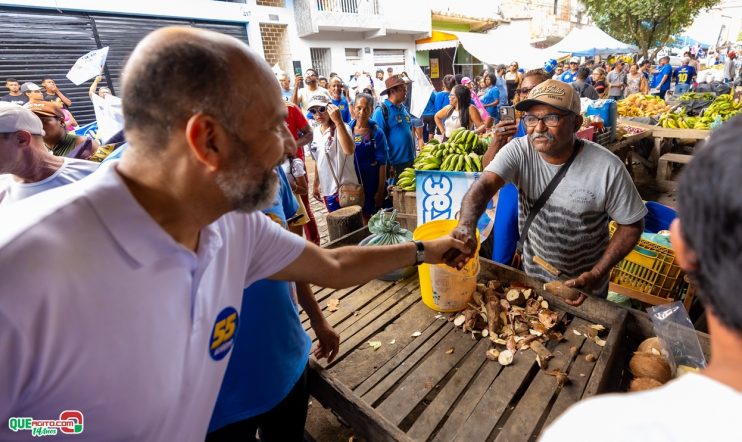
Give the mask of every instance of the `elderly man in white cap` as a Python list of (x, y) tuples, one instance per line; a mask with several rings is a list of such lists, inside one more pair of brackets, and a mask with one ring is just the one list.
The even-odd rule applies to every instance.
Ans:
[(565, 71), (559, 78), (559, 80), (565, 83), (572, 83), (577, 79), (577, 75), (579, 66), (579, 57), (572, 57), (569, 62), (569, 70)]
[(17, 201), (43, 191), (79, 181), (97, 169), (98, 163), (77, 159), (55, 156), (47, 149), (42, 138), (44, 134), (41, 120), (28, 109), (9, 103), (0, 103), (0, 205)]
[[(451, 235), (474, 246), (476, 225), (488, 202), (505, 183), (512, 182), (519, 188), (519, 221), (520, 239), (518, 247), (524, 269), (529, 276), (546, 281), (555, 278), (533, 262), (533, 257), (540, 257), (554, 266), (570, 279), (567, 284), (601, 297), (606, 297), (610, 269), (632, 249), (641, 234), (646, 208), (626, 169), (617, 157), (598, 144), (576, 138), (575, 133), (582, 124), (579, 94), (569, 85), (557, 80), (547, 80), (534, 88), (525, 100), (516, 105), (516, 109), (525, 112), (523, 119), (528, 135), (511, 141), (500, 150), (465, 196), (461, 208), (459, 224)], [(449, 264), (460, 265), (464, 256), (452, 251), (447, 257)], [(611, 239), (608, 233), (609, 218), (618, 222), (618, 228)], [(585, 300), (582, 295), (569, 303), (577, 306)]]

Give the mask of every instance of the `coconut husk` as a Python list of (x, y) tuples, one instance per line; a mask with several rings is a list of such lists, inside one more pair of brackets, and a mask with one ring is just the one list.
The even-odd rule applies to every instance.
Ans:
[(672, 376), (672, 370), (667, 360), (662, 356), (644, 352), (635, 352), (629, 363), (629, 367), (632, 374), (637, 377), (646, 377), (651, 378), (663, 384), (670, 380)]

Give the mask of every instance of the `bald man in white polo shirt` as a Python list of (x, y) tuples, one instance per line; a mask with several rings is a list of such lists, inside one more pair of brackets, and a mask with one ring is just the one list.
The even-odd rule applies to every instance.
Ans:
[[(271, 202), (278, 182), (272, 170), (282, 159), (285, 143), (294, 143), (283, 122), (286, 110), (269, 66), (243, 43), (221, 34), (192, 28), (161, 28), (143, 39), (132, 54), (124, 72), (122, 96), (129, 148), (119, 161), (111, 162), (80, 182), (31, 197), (0, 209), (0, 337), (3, 352), (0, 364), (0, 440), (28, 440), (27, 418), (60, 420), (58, 431), (76, 434), (75, 440), (149, 440), (196, 441), (204, 438), (240, 319), (242, 290), (256, 280), (267, 278), (301, 281), (336, 288), (354, 285), (412, 263), (440, 262), (443, 253), (452, 246), (470, 254), (465, 244), (451, 238), (385, 247), (355, 247), (325, 250), (285, 231), (256, 210)], [(216, 84), (205, 96), (199, 85)], [(240, 99), (224, 101), (227, 95)]]

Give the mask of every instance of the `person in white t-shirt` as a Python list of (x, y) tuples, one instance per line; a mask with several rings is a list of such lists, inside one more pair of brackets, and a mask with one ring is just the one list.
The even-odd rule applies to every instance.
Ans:
[(742, 233), (742, 198), (738, 190), (742, 184), (739, 172), (742, 168), (742, 152), (739, 148), (739, 140), (742, 135), (742, 117), (738, 116), (714, 131), (704, 148), (696, 152), (692, 161), (684, 168), (678, 190), (678, 217), (671, 226), (671, 237), (677, 262), (698, 288), (707, 319), (711, 345), (711, 359), (707, 367), (698, 373), (685, 374), (663, 386), (643, 392), (604, 395), (579, 402), (569, 409), (542, 433), (541, 441), (728, 441), (741, 439), (737, 420), (742, 406), (742, 307), (740, 300)]
[(38, 117), (28, 109), (9, 103), (1, 102), (0, 107), (0, 206), (21, 200), (46, 190), (58, 187), (78, 181), (96, 170), (99, 163), (53, 155), (44, 145), (42, 123)]
[[(120, 160), (108, 162), (84, 180), (0, 208), (0, 341), (3, 353), (0, 374), (0, 440), (28, 440), (27, 418), (59, 421), (64, 433), (76, 433), (75, 440), (204, 440), (241, 318), (243, 290), (257, 280), (266, 278), (310, 283), (332, 288), (351, 287), (412, 263), (438, 263), (449, 247), (459, 247), (462, 253), (472, 253), (462, 242), (447, 238), (382, 247), (348, 247), (324, 250), (283, 229), (258, 211), (273, 202), (278, 180), (273, 170), (283, 157), (286, 145), (295, 143), (284, 123), (286, 109), (269, 65), (241, 41), (217, 32), (187, 27), (163, 27), (147, 35), (132, 52), (122, 75), (122, 95), (129, 146)], [(250, 98), (246, 100), (222, 100), (226, 94)], [(204, 93), (202, 84), (215, 84)]]
[(318, 124), (315, 128), (310, 150), (315, 160), (315, 170), (312, 195), (319, 201), (323, 201), (329, 213), (341, 208), (338, 197), (338, 188), (344, 184), (360, 184), (355, 169), (355, 144), (352, 138), (349, 126), (343, 122), (339, 108), (331, 103), (330, 98), (323, 95), (316, 95), (309, 104), (309, 110)]
[(96, 94), (96, 88), (103, 77), (97, 76), (94, 80), (89, 89), (89, 97), (93, 103), (98, 129), (98, 135), (102, 145), (117, 133), (122, 130), (124, 125), (122, 111), (122, 104), (121, 99), (113, 95), (110, 88), (106, 87), (100, 87)]
[[(313, 69), (307, 69), (303, 78), (301, 75), (295, 76), (294, 93), (292, 100), (296, 105), (300, 107), (305, 115), (308, 111), (312, 97), (318, 94), (327, 94), (329, 97), (329, 92), (325, 88), (318, 86), (318, 73)], [(306, 83), (306, 87), (301, 86)]]

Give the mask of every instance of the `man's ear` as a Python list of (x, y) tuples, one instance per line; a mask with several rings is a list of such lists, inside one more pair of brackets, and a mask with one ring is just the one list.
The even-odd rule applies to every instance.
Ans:
[(697, 268), (697, 257), (694, 251), (690, 249), (682, 234), (681, 221), (677, 217), (672, 223), (670, 227), (671, 235), (671, 241), (675, 255), (678, 261), (679, 266), (687, 273), (694, 272)]
[(220, 148), (220, 142), (224, 139), (218, 136), (217, 122), (211, 117), (202, 113), (196, 113), (190, 117), (186, 124), (185, 133), (186, 141), (195, 158), (209, 168), (212, 172), (218, 170), (224, 153)]
[(16, 142), (18, 146), (22, 148), (26, 148), (31, 146), (32, 135), (28, 132), (22, 130), (15, 133), (14, 136)]

